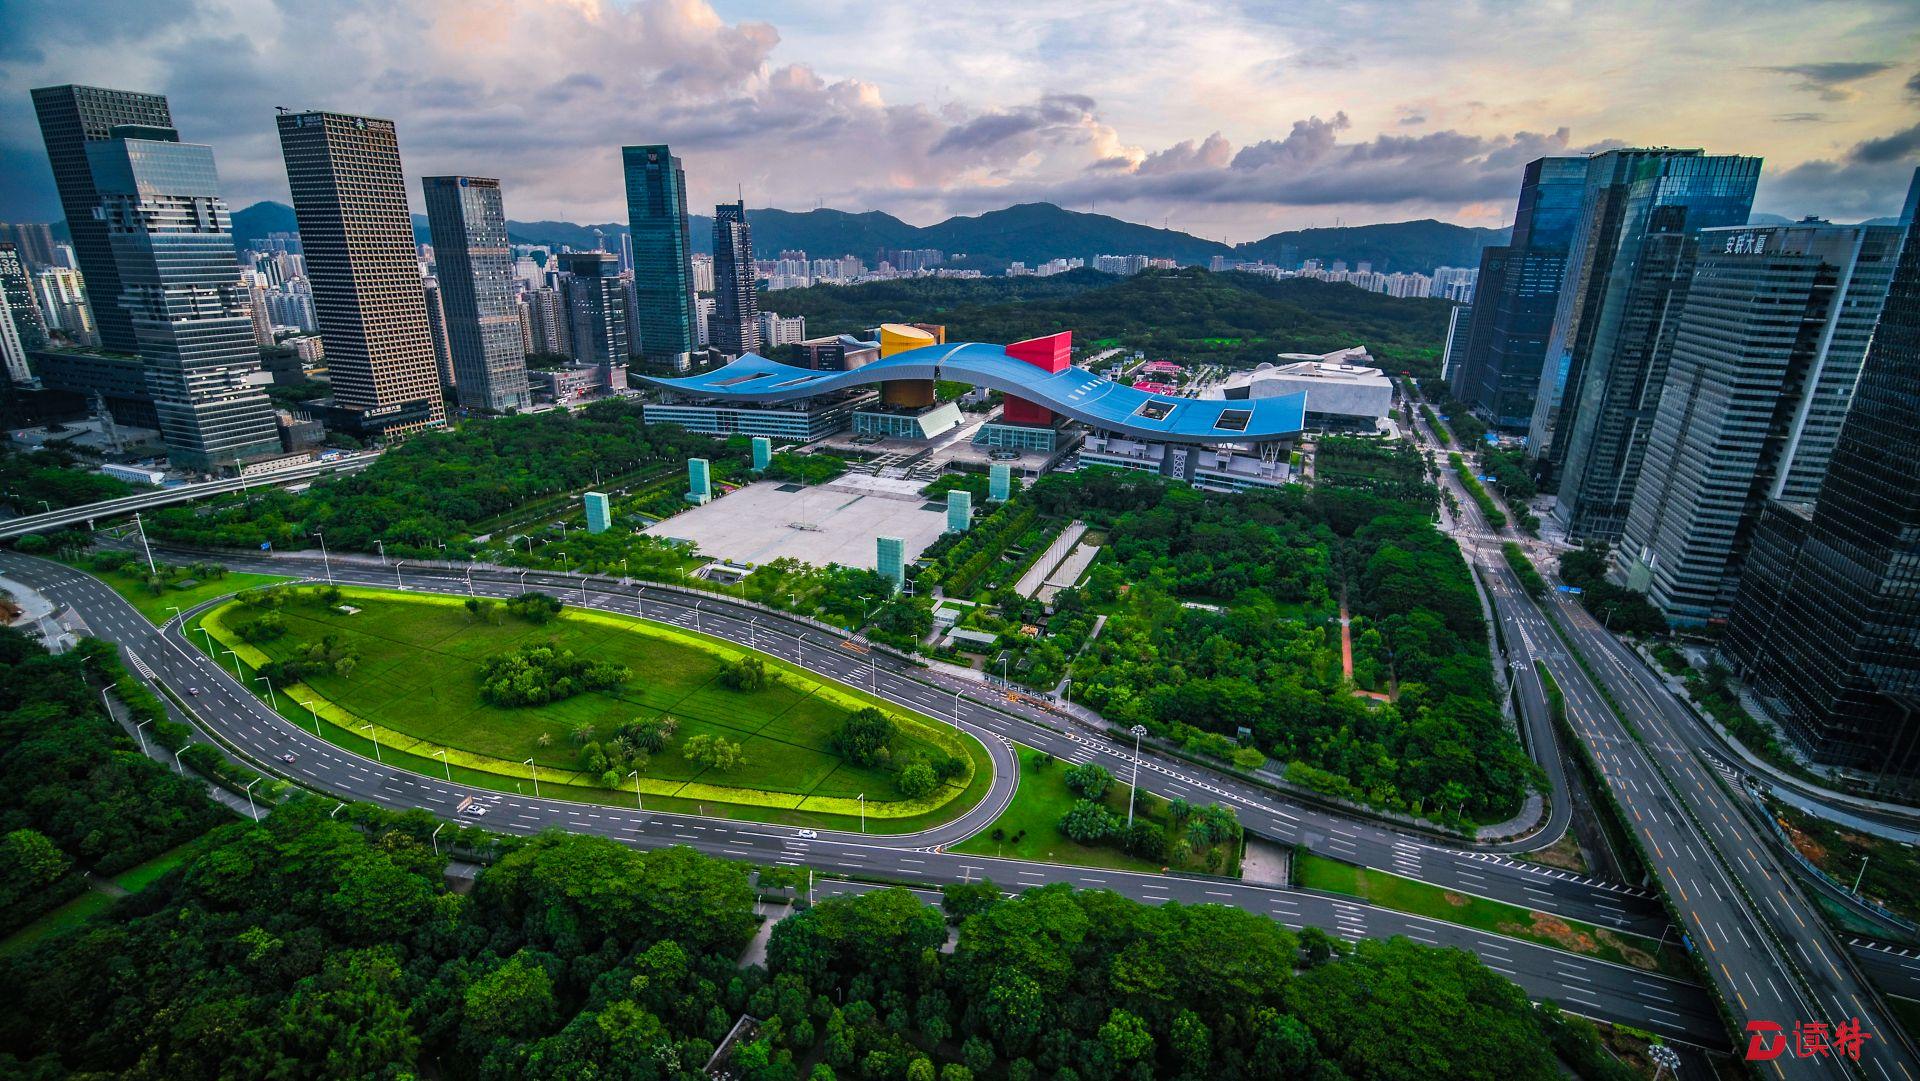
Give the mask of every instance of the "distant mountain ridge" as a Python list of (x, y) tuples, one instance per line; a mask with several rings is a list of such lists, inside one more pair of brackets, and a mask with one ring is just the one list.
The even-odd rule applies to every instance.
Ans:
[[(1214, 257), (1295, 264), (1309, 258), (1371, 263), (1376, 271), (1431, 271), (1436, 265), (1477, 266), (1480, 249), (1506, 241), (1508, 230), (1459, 226), (1432, 220), (1288, 231), (1234, 246), (1171, 229), (1151, 227), (1103, 215), (1072, 211), (1047, 203), (1027, 203), (919, 228), (880, 211), (853, 213), (827, 208), (798, 212), (770, 208), (748, 209), (756, 254), (769, 259), (784, 250), (801, 250), (818, 259), (852, 253), (871, 262), (880, 249), (937, 248), (952, 257), (966, 256), (966, 265), (997, 273), (1014, 260), (1034, 265), (1056, 257), (1090, 259), (1101, 254), (1170, 257), (1184, 264), (1205, 264)], [(614, 251), (628, 228), (621, 223), (582, 224), (560, 221), (508, 222), (509, 237), (517, 243), (588, 250), (603, 242)], [(296, 232), (293, 210), (284, 204), (263, 201), (233, 212), (236, 239), (243, 246), (272, 232)], [(710, 253), (712, 218), (703, 215), (689, 215), (694, 251)], [(428, 242), (426, 218), (413, 216), (416, 241)]]

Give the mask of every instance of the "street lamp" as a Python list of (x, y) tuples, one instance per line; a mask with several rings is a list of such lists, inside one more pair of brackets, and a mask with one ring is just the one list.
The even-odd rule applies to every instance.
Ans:
[(114, 714), (107, 696), (111, 690), (111, 685), (101, 688), (101, 692), (103, 703), (103, 710), (107, 713), (110, 720), (114, 720)]
[(318, 717), (314, 702), (310, 700), (303, 703), (310, 711), (315, 727), (316, 737), (321, 739), (320, 721)]
[(167, 606), (166, 610), (168, 610), (174, 613), (176, 618), (182, 617), (182, 609), (178, 606)]
[(241, 674), (237, 652), (230, 650), (222, 650), (223, 655), (233, 656), (234, 660), (235, 677), (237, 681), (242, 681), (244, 684), (244, 678)]
[(216, 647), (214, 645), (208, 630), (203, 624), (199, 629), (201, 630), (209, 653), (213, 653)]
[(437, 836), (447, 823), (441, 822), (436, 827), (430, 837), (436, 857), (439, 855), (437, 844)]
[(859, 802), (861, 821), (861, 831), (864, 835), (866, 831), (866, 822), (864, 810), (864, 793), (861, 793), (857, 798)]
[(629, 777), (634, 780), (636, 796), (636, 808), (640, 810), (644, 810), (642, 803), (642, 794), (639, 779), (639, 772), (635, 770), (630, 772)]
[(401, 568), (405, 561), (401, 560), (395, 562), (394, 567), (396, 578), (396, 588), (404, 591), (404, 584), (401, 575)]
[(1129, 731), (1135, 736), (1135, 751), (1133, 759), (1132, 780), (1130, 786), (1127, 824), (1129, 829), (1133, 823), (1134, 802), (1137, 791), (1138, 772), (1140, 761), (1140, 741), (1147, 732), (1143, 725), (1135, 725)]
[(324, 530), (319, 531), (315, 531), (312, 535), (319, 538), (323, 554), (323, 566), (330, 586), (334, 584), (330, 568), (330, 558), (328, 554), (324, 539)]
[(432, 752), (432, 756), (442, 757), (443, 761), (443, 769), (445, 770), (446, 780), (451, 782), (450, 766), (445, 749)]
[(181, 749), (177, 750), (175, 755), (176, 761), (176, 770), (177, 774), (183, 774), (184, 770), (181, 761), (181, 755), (186, 748), (184, 745)]
[(361, 726), (361, 730), (370, 733), (369, 738), (372, 743), (374, 752), (376, 758), (376, 762), (383, 764), (380, 754), (380, 745), (376, 736), (372, 734), (374, 730), (374, 726), (369, 723)]
[(537, 766), (533, 758), (529, 758), (522, 764), (526, 764), (530, 767), (536, 798), (538, 798), (539, 794), (537, 774)]
[(259, 815), (254, 801), (251, 795), (251, 788), (263, 778), (257, 777), (254, 780), (249, 782), (243, 790), (247, 797), (249, 803), (250, 813), (256, 824), (259, 820)]
[(376, 539), (376, 544), (382, 564), (385, 565), (387, 561), (385, 556), (383, 539)]
[(145, 531), (141, 515), (137, 511), (134, 516), (136, 521), (136, 526), (139, 532), (151, 575), (157, 575), (157, 569)]
[(277, 700), (274, 696), (274, 692), (269, 678), (262, 676), (255, 676), (256, 680), (261, 682), (266, 685), (269, 698), (269, 705), (274, 708), (277, 708)]
[(140, 722), (136, 726), (136, 734), (140, 741), (141, 750), (143, 755), (148, 753), (143, 733), (141, 731), (146, 725), (152, 723), (152, 718)]

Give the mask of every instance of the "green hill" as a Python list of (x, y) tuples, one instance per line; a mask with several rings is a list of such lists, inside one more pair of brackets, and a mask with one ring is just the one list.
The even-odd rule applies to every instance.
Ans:
[(763, 297), (763, 309), (807, 318), (809, 336), (862, 332), (886, 320), (945, 323), (949, 340), (1009, 341), (1069, 329), (1079, 345), (1110, 344), (1182, 361), (1209, 361), (1244, 367), (1271, 360), (1277, 352), (1321, 352), (1363, 344), (1392, 371), (1407, 370), (1419, 375), (1437, 371), (1450, 304), (1439, 300), (1391, 298), (1342, 284), (1306, 279), (1275, 280), (1239, 273), (1212, 274), (1196, 267), (1120, 278), (1085, 270), (1047, 278), (915, 279), (854, 286), (783, 290)]

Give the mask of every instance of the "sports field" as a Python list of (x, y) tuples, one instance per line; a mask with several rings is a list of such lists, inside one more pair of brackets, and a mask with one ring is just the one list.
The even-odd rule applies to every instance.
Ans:
[[(741, 693), (719, 681), (724, 662), (744, 651), (682, 630), (603, 613), (572, 610), (541, 626), (507, 614), (496, 623), (469, 614), (459, 599), (354, 589), (344, 591), (354, 614), (339, 614), (310, 599), (297, 599), (281, 609), (288, 633), (272, 641), (240, 645), (236, 627), (261, 613), (235, 601), (206, 615), (204, 625), (252, 666), (293, 657), (301, 646), (331, 637), (359, 656), (350, 676), (315, 675), (277, 702), (286, 716), (304, 723), (309, 714), (288, 699), (313, 700), (326, 727), (348, 735), (362, 723), (376, 724), (389, 762), (398, 750), (423, 761), (422, 771), (441, 772), (434, 749), (452, 749), (456, 773), (493, 772), (508, 780), (532, 777), (523, 760), (534, 759), (544, 793), (605, 800), (632, 798), (607, 791), (580, 771), (580, 729), (603, 741), (634, 719), (668, 715), (679, 726), (669, 745), (651, 757), (640, 779), (647, 795), (750, 804), (795, 811), (845, 814), (841, 801), (865, 794), (871, 815), (940, 809), (942, 819), (972, 804), (990, 771), (978, 744), (947, 726), (887, 704), (902, 729), (892, 748), (896, 761), (915, 755), (964, 754), (975, 766), (967, 775), (919, 801), (909, 801), (896, 789), (892, 770), (856, 766), (833, 751), (830, 739), (848, 713), (870, 703), (862, 695), (765, 658), (781, 679), (763, 691)], [(488, 704), (479, 695), (481, 664), (495, 655), (542, 643), (631, 668), (633, 677), (609, 692), (589, 692), (543, 706), (505, 707)], [(739, 743), (747, 761), (725, 773), (685, 760), (679, 749), (702, 733)], [(562, 783), (584, 790), (562, 793)]]

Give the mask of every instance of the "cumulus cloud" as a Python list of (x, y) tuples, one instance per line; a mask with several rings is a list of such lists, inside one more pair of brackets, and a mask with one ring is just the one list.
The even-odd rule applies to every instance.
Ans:
[(1761, 209), (1792, 216), (1811, 213), (1847, 220), (1886, 215), (1898, 208), (1920, 162), (1920, 123), (1898, 132), (1857, 142), (1838, 158), (1809, 161), (1776, 173), (1764, 173), (1755, 204)]
[(1849, 85), (1878, 74), (1891, 68), (1891, 63), (1866, 61), (1860, 62), (1838, 61), (1768, 67), (1764, 70), (1795, 77), (1795, 88), (1817, 94), (1823, 101), (1838, 102), (1851, 100), (1858, 95)]

